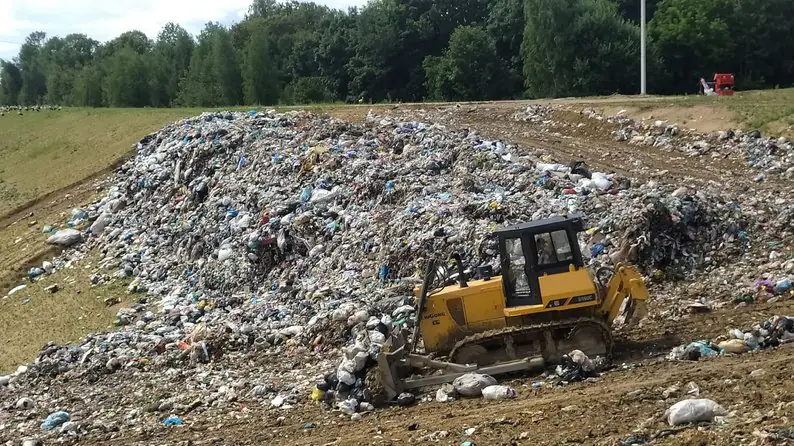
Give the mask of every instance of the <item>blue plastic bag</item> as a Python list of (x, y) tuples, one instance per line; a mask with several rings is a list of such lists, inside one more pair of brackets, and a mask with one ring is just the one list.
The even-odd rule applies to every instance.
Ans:
[(306, 186), (301, 193), (300, 198), (303, 203), (307, 202), (311, 199), (313, 189), (309, 186)]
[(792, 281), (788, 279), (783, 279), (779, 281), (774, 285), (774, 292), (777, 294), (786, 293), (784, 292), (788, 291), (794, 287), (794, 283), (792, 283)]
[(69, 421), (70, 419), (70, 413), (63, 411), (60, 411), (49, 414), (40, 427), (45, 430), (52, 430)]
[(183, 423), (181, 419), (177, 416), (173, 415), (164, 420), (163, 423), (164, 426), (181, 426)]

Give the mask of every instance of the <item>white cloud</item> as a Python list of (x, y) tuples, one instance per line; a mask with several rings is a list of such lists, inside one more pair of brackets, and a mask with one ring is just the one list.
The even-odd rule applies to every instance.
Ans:
[[(102, 42), (111, 40), (123, 32), (138, 29), (154, 39), (162, 26), (169, 22), (178, 23), (194, 34), (198, 33), (206, 22), (217, 21), (227, 24), (241, 20), (247, 11), (251, 0), (84, 0), (0, 0), (0, 58), (9, 59), (15, 57), (26, 36), (32, 31), (45, 31), (48, 36), (63, 36), (70, 33), (83, 33)], [(366, 0), (316, 0), (316, 2), (340, 9), (366, 4)]]

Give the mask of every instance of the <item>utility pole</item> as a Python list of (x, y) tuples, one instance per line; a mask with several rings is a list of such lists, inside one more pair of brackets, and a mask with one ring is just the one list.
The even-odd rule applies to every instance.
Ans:
[(641, 7), (640, 5), (641, 39), (641, 95), (647, 95), (646, 63), (646, 0), (640, 0)]

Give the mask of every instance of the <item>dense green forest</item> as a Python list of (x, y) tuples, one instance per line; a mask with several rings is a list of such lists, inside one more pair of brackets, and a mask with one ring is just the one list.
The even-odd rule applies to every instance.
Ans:
[[(484, 100), (489, 99), (553, 97), (637, 92), (639, 88), (639, 0), (372, 0), (365, 7), (339, 11), (312, 3), (254, 0), (244, 21), (229, 27), (209, 22), (197, 37), (176, 24), (167, 24), (153, 41), (140, 31), (128, 31), (103, 44), (81, 33), (49, 38), (42, 32), (30, 33), (14, 61), (0, 61), (0, 103), (122, 107), (207, 106), (348, 101)], [(648, 76), (650, 93), (694, 93), (698, 79), (718, 71), (736, 73), (739, 88), (764, 88), (794, 85), (794, 0), (648, 0)]]

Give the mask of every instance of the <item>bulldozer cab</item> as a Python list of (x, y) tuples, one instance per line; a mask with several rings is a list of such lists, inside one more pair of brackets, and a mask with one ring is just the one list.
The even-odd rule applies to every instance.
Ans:
[(506, 307), (513, 307), (543, 304), (540, 283), (540, 276), (559, 274), (583, 268), (584, 264), (577, 238), (577, 234), (585, 229), (582, 217), (578, 216), (558, 217), (525, 223), (504, 228), (494, 232), (498, 239), (501, 261), (503, 291), (506, 299)]

